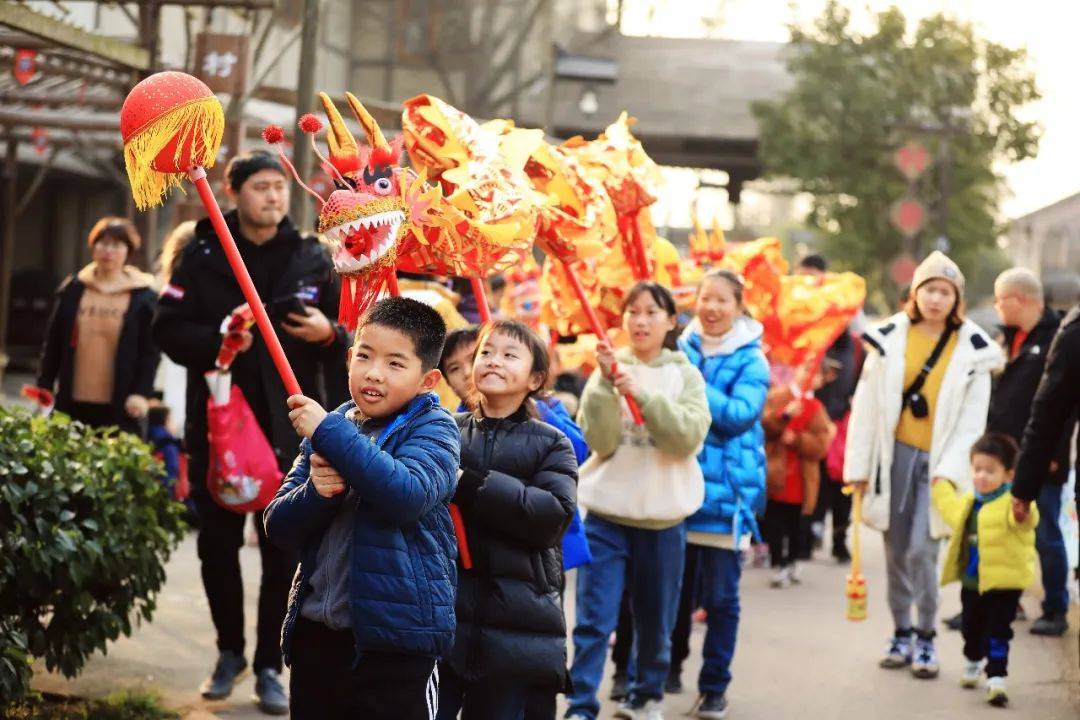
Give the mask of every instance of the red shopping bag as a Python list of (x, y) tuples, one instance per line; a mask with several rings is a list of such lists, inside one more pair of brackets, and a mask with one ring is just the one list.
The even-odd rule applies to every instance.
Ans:
[(212, 498), (222, 507), (233, 512), (244, 513), (263, 510), (272, 500), (280, 486), (283, 478), (273, 450), (258, 424), (250, 407), (238, 386), (232, 385), (228, 401), (218, 405), (211, 394), (207, 410), (210, 459), (207, 480), (207, 487)]

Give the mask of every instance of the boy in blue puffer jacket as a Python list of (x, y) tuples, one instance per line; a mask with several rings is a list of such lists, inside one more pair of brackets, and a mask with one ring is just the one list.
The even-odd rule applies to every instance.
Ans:
[[(680, 603), (681, 608), (703, 607), (707, 611), (708, 630), (705, 638), (696, 717), (706, 720), (718, 720), (726, 715), (727, 706), (725, 694), (731, 679), (730, 667), (734, 654), (739, 616), (739, 587), (742, 551), (748, 547), (751, 537), (759, 537), (755, 516), (765, 505), (766, 460), (761, 416), (769, 386), (769, 368), (761, 347), (762, 326), (745, 314), (742, 278), (727, 270), (713, 270), (706, 275), (699, 289), (695, 318), (679, 340), (679, 347), (704, 376), (711, 423), (699, 460), (705, 479), (705, 499), (701, 509), (687, 520), (687, 542), (698, 554), (697, 602)], [(694, 592), (685, 583), (682, 592)]]
[(353, 401), (328, 414), (318, 403), (300, 394), (289, 397), (290, 419), (303, 440), (299, 457), (265, 514), (266, 535), (273, 543), (298, 552), (301, 559), (282, 633), (283, 655), (292, 670), (290, 711), (293, 719), (344, 717), (431, 720), (438, 697), (436, 661), (452, 647), (455, 631), (456, 547), (447, 505), (455, 490), (461, 443), (456, 423), (432, 391), (442, 377), (437, 367), (445, 335), (445, 324), (436, 311), (415, 300), (397, 297), (376, 302), (359, 326), (349, 362), (349, 387)]

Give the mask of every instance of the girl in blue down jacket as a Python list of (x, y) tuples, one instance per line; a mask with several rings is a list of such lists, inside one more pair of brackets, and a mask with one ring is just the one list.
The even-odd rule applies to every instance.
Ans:
[[(700, 287), (696, 305), (696, 316), (680, 339), (679, 347), (704, 376), (711, 423), (699, 460), (705, 479), (705, 500), (701, 509), (687, 520), (688, 553), (698, 553), (697, 602), (679, 604), (685, 608), (702, 607), (707, 611), (708, 628), (704, 644), (696, 717), (707, 720), (725, 717), (727, 705), (725, 694), (731, 679), (730, 667), (734, 653), (740, 609), (738, 588), (741, 572), (741, 552), (748, 547), (751, 536), (759, 536), (754, 514), (764, 508), (766, 464), (763, 432), (760, 419), (769, 385), (769, 368), (761, 347), (762, 326), (745, 314), (742, 277), (727, 270), (713, 270), (705, 276)], [(684, 585), (684, 592), (693, 592), (695, 588)]]

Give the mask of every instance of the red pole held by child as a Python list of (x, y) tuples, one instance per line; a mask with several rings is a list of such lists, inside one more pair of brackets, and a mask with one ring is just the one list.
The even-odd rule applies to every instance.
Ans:
[(205, 171), (200, 165), (188, 171), (188, 175), (196, 188), (225, 253), (227, 259), (243, 295), (254, 315), (256, 323), (289, 396), (301, 394), (301, 389), (284, 351), (237, 247), (210, 187)]
[(481, 323), (487, 323), (491, 321), (491, 313), (487, 298), (483, 280), (480, 278), (472, 277), (470, 282), (476, 302)]
[[(585, 314), (594, 335), (598, 338), (598, 342), (610, 347), (610, 343), (595, 311), (589, 303), (584, 289), (579, 279), (569, 264), (560, 259), (561, 266)], [(635, 398), (629, 395), (624, 395), (624, 399), (635, 424), (640, 425), (644, 424), (643, 416)], [(613, 365), (612, 369), (613, 373), (618, 373), (618, 365)]]

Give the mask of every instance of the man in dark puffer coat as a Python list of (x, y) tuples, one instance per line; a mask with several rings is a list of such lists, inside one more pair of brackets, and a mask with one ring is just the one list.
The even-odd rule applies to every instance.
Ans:
[[(455, 498), (463, 513), (473, 568), (460, 571), (456, 608), (458, 623), (455, 646), (445, 661), (439, 718), (458, 715), (449, 696), (466, 694), (467, 714), (469, 700), (489, 687), (504, 697), (510, 687), (523, 698), (527, 689), (550, 691), (552, 697), (566, 686), (566, 629), (561, 597), (565, 582), (560, 540), (573, 514), (576, 500), (577, 463), (571, 444), (562, 432), (529, 416), (527, 402), (511, 416), (499, 419), (469, 413), (456, 416), (461, 436), (461, 471), (484, 478), (473, 495)], [(452, 685), (468, 685), (448, 693)]]

